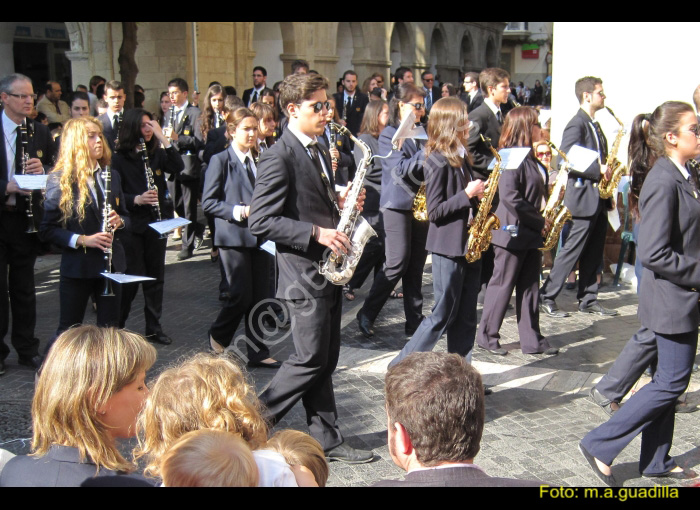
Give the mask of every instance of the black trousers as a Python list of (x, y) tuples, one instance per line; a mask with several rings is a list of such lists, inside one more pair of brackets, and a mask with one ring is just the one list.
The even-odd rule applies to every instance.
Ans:
[[(264, 342), (265, 335), (262, 324), (263, 314), (267, 313), (264, 300), (269, 297), (269, 268), (273, 258), (266, 252), (257, 248), (229, 248), (219, 247), (220, 259), (226, 272), (229, 288), (230, 298), (226, 301), (208, 333), (220, 344), (225, 347), (230, 346), (240, 358), (247, 362), (257, 362), (269, 358), (269, 349)], [(245, 318), (245, 337), (233, 338), (242, 318)], [(245, 355), (241, 348), (240, 342), (245, 343)]]
[(199, 180), (191, 180), (181, 181), (176, 179), (175, 181), (168, 181), (168, 188), (175, 204), (175, 209), (179, 216), (191, 221), (192, 222), (183, 228), (182, 243), (182, 249), (192, 252), (194, 249), (195, 239), (195, 235), (201, 235), (202, 229), (197, 222), (197, 205), (199, 194)]
[(407, 329), (416, 329), (423, 319), (422, 308), (423, 301), (422, 290), (422, 277), (427, 255), (425, 247), (429, 224), (415, 219), (411, 211), (385, 209), (383, 213), (385, 234), (385, 248), (386, 260), (382, 271), (377, 274), (369, 294), (364, 303), (361, 312), (373, 322), (377, 317), (399, 280), (403, 281), (404, 308)]
[(34, 277), (34, 267), (39, 245), (37, 234), (26, 234), (27, 222), (26, 213), (17, 211), (0, 211), (0, 359), (4, 359), (9, 355), (10, 349), (3, 341), (9, 330), (10, 310), (12, 315), (11, 343), (21, 359), (27, 359), (38, 355), (39, 340), (34, 337), (36, 321), (36, 299)]
[(285, 300), (291, 315), (291, 331), (296, 351), (283, 364), (265, 391), (260, 395), (260, 399), (267, 409), (267, 417), (274, 426), (301, 399), (306, 412), (310, 435), (319, 441), (325, 451), (342, 444), (343, 438), (336, 423), (337, 413), (332, 381), (332, 376), (338, 361), (340, 346), (340, 326), (342, 313), (341, 302), (341, 287), (334, 287), (329, 295), (307, 299)]
[(548, 277), (540, 290), (541, 301), (545, 303), (552, 303), (561, 291), (570, 273), (579, 261), (579, 284), (577, 296), (580, 308), (589, 306), (596, 302), (598, 292), (597, 273), (603, 254), (607, 229), (607, 216), (601, 202), (597, 215), (589, 218), (573, 218), (570, 232), (562, 248), (555, 258), (553, 266)]
[(540, 332), (539, 321), (538, 296), (539, 278), (542, 261), (542, 253), (539, 249), (519, 250), (509, 250), (492, 244), (495, 255), (494, 271), (486, 291), (477, 343), (488, 350), (500, 348), (500, 330), (514, 287), (516, 291), (516, 308), (519, 336), (522, 352), (530, 354), (545, 352), (550, 346)]
[(373, 271), (375, 279), (381, 270), (386, 259), (385, 252), (384, 233), (377, 231), (377, 236), (369, 239), (365, 246), (362, 256), (348, 285), (352, 289), (361, 288), (369, 274)]
[[(144, 314), (146, 325), (145, 332), (146, 336), (162, 333), (161, 321), (164, 287), (165, 257), (167, 239), (161, 239), (159, 234), (149, 227), (145, 232), (141, 233), (132, 232), (122, 238), (126, 255), (127, 267), (126, 274), (153, 277), (154, 281), (141, 282), (144, 296)], [(123, 284), (122, 293), (120, 319), (120, 327), (124, 328), (130, 312), (132, 303), (138, 292), (139, 283)]]

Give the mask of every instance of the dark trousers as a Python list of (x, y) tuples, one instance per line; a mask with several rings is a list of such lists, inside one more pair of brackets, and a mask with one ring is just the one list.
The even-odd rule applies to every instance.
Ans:
[[(146, 336), (162, 333), (161, 321), (164, 285), (165, 256), (167, 239), (161, 239), (159, 234), (149, 227), (144, 233), (132, 233), (123, 237), (127, 263), (126, 274), (153, 277), (155, 281), (147, 281), (141, 282), (144, 296), (144, 314), (146, 325), (145, 332)], [(139, 283), (131, 283), (123, 285), (122, 292), (120, 327), (124, 328), (131, 309), (131, 305), (138, 292)]]
[(175, 209), (179, 216), (191, 221), (192, 222), (183, 228), (182, 243), (182, 249), (190, 252), (194, 251), (195, 235), (201, 235), (202, 230), (197, 221), (197, 205), (199, 193), (199, 180), (188, 180), (184, 181), (177, 180), (173, 181), (168, 181), (168, 188), (175, 204)]
[(403, 283), (404, 307), (406, 322), (406, 328), (413, 329), (418, 327), (423, 318), (422, 311), (423, 298), (422, 293), (422, 277), (427, 253), (425, 246), (428, 229), (428, 222), (421, 222), (415, 219), (411, 211), (395, 210), (387, 209), (383, 211), (385, 234), (385, 248), (386, 260), (382, 272), (377, 274), (369, 294), (364, 303), (361, 312), (373, 322), (378, 315), (400, 279)]
[(649, 475), (664, 473), (674, 468), (677, 464), (669, 455), (673, 437), (675, 418), (675, 401), (685, 390), (689, 382), (696, 351), (698, 335), (697, 328), (691, 332), (673, 335), (655, 333), (658, 356), (658, 365), (652, 381), (637, 392), (604, 424), (594, 429), (585, 436), (581, 443), (590, 453), (604, 463), (610, 465), (621, 451), (641, 432), (642, 436), (639, 470), (642, 474)]
[(573, 218), (570, 232), (564, 245), (555, 258), (553, 266), (547, 279), (540, 290), (542, 302), (547, 303), (553, 302), (561, 291), (570, 273), (575, 266), (577, 261), (579, 262), (578, 298), (580, 307), (589, 306), (596, 302), (598, 292), (597, 273), (603, 253), (607, 228), (607, 216), (601, 204), (597, 214), (589, 218)]
[(341, 302), (341, 287), (336, 287), (330, 295), (305, 299), (285, 300), (291, 315), (291, 330), (296, 352), (285, 361), (267, 388), (260, 396), (260, 400), (268, 409), (267, 417), (274, 425), (301, 399), (306, 412), (310, 435), (319, 441), (325, 451), (342, 444), (343, 438), (336, 423), (337, 413), (332, 382), (332, 376), (338, 361), (340, 346), (340, 326), (342, 313)]
[(378, 236), (370, 238), (366, 244), (360, 260), (348, 285), (352, 289), (356, 289), (362, 287), (366, 279), (373, 270), (375, 279), (381, 270), (386, 259), (385, 252), (384, 236), (382, 232), (377, 232)]
[(27, 227), (26, 216), (24, 212), (1, 211), (0, 216), (0, 360), (5, 359), (11, 350), (3, 341), (9, 329), (10, 309), (12, 314), (11, 343), (21, 359), (27, 359), (38, 355), (39, 340), (34, 337), (36, 321), (36, 299), (34, 277), (34, 267), (39, 245), (37, 234), (24, 233)]
[(391, 362), (391, 367), (411, 353), (431, 351), (445, 331), (447, 332), (447, 344), (448, 352), (458, 354), (470, 360), (477, 327), (477, 299), (480, 287), (479, 280), (481, 261), (468, 263), (464, 257), (446, 257), (433, 253), (432, 263), (433, 281), (435, 300), (431, 315), (423, 320), (411, 339)]
[(516, 288), (516, 310), (521, 351), (528, 354), (540, 353), (550, 347), (540, 332), (538, 302), (539, 277), (542, 261), (542, 253), (539, 249), (519, 250), (510, 250), (497, 246), (493, 246), (495, 255), (494, 272), (486, 291), (477, 343), (487, 349), (496, 349), (500, 347), (500, 330), (513, 289)]
[[(265, 337), (262, 328), (263, 301), (269, 296), (269, 267), (272, 258), (268, 253), (256, 248), (229, 248), (219, 247), (220, 259), (226, 272), (229, 288), (230, 298), (226, 301), (209, 331), (210, 336), (224, 347), (232, 344), (236, 354), (247, 362), (257, 362), (269, 358), (269, 349), (263, 341)], [(233, 338), (242, 318), (245, 319), (245, 337)], [(244, 356), (239, 344), (243, 340), (247, 350)]]

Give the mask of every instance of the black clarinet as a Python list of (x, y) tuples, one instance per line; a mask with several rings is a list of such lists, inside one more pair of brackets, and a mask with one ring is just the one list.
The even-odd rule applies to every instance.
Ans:
[[(25, 117), (20, 127), (21, 156), (22, 168), (22, 173), (26, 175), (27, 166), (30, 158), (28, 146), (28, 141), (29, 127)], [(33, 191), (30, 191), (28, 198), (27, 216), (28, 224), (26, 233), (37, 233), (37, 229), (34, 221), (33, 210)]]
[[(109, 222), (109, 217), (112, 211), (111, 202), (111, 169), (107, 165), (101, 174), (104, 186), (104, 202), (102, 214), (102, 231), (110, 234), (114, 237), (114, 229)], [(105, 273), (111, 273), (112, 259), (112, 245), (104, 251)], [(102, 296), (114, 296), (111, 279), (106, 276)]]
[[(144, 138), (140, 138), (140, 151), (145, 170), (147, 189), (150, 191), (155, 190), (158, 194), (158, 189), (155, 183), (152, 169), (150, 166), (146, 144)], [(161, 211), (159, 202), (158, 202), (152, 206), (152, 211), (157, 222), (162, 221)], [(160, 237), (162, 239), (167, 237), (167, 234), (161, 234)]]

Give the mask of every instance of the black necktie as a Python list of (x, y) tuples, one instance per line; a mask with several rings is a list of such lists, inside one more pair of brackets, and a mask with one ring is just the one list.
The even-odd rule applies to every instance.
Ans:
[(603, 132), (597, 121), (592, 121), (598, 139), (599, 145), (599, 150), (601, 157), (602, 161), (607, 161), (607, 141)]
[(503, 125), (503, 118), (501, 110), (497, 111), (496, 115), (499, 125)]
[(425, 108), (426, 112), (430, 110), (432, 104), (431, 91), (431, 90), (426, 89), (426, 93)]
[(247, 157), (245, 159), (245, 165), (249, 181), (254, 188), (255, 182), (255, 176), (252, 170), (250, 159), (251, 158)]
[(258, 95), (257, 91), (254, 91), (254, 92), (251, 99), (251, 104), (255, 103), (257, 100)]
[(339, 211), (336, 197), (330, 181), (328, 177), (321, 164), (318, 148), (316, 143), (308, 145), (308, 149), (311, 155), (312, 160), (317, 169), (326, 188), (328, 196), (331, 201), (336, 207)]

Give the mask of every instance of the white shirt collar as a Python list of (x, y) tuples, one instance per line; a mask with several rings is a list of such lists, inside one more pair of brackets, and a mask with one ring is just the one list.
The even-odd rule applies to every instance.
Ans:
[(354, 101), (354, 96), (356, 92), (356, 89), (352, 94), (348, 94), (348, 92), (346, 91), (344, 91), (344, 102), (347, 102), (347, 98), (350, 97), (352, 97)]
[(309, 137), (288, 123), (288, 129), (302, 144), (306, 149), (311, 142), (317, 140), (315, 136), (313, 138)]
[(494, 114), (496, 116), (497, 116), (497, 112), (501, 111), (499, 107), (495, 105), (495, 103), (489, 98), (485, 98), (484, 100), (484, 104), (486, 104)]
[(3, 109), (2, 116), (2, 120), (3, 128), (5, 135), (9, 137), (9, 135), (18, 127), (22, 124), (16, 124), (13, 120), (9, 118)]
[(246, 153), (242, 153), (233, 143), (230, 146), (234, 153), (242, 164), (245, 166), (245, 160), (246, 158), (250, 158), (251, 164), (252, 165), (254, 161), (250, 150), (249, 149)]
[(673, 158), (670, 157), (668, 158), (672, 161), (683, 176), (686, 181), (689, 179), (689, 173), (686, 168)]

